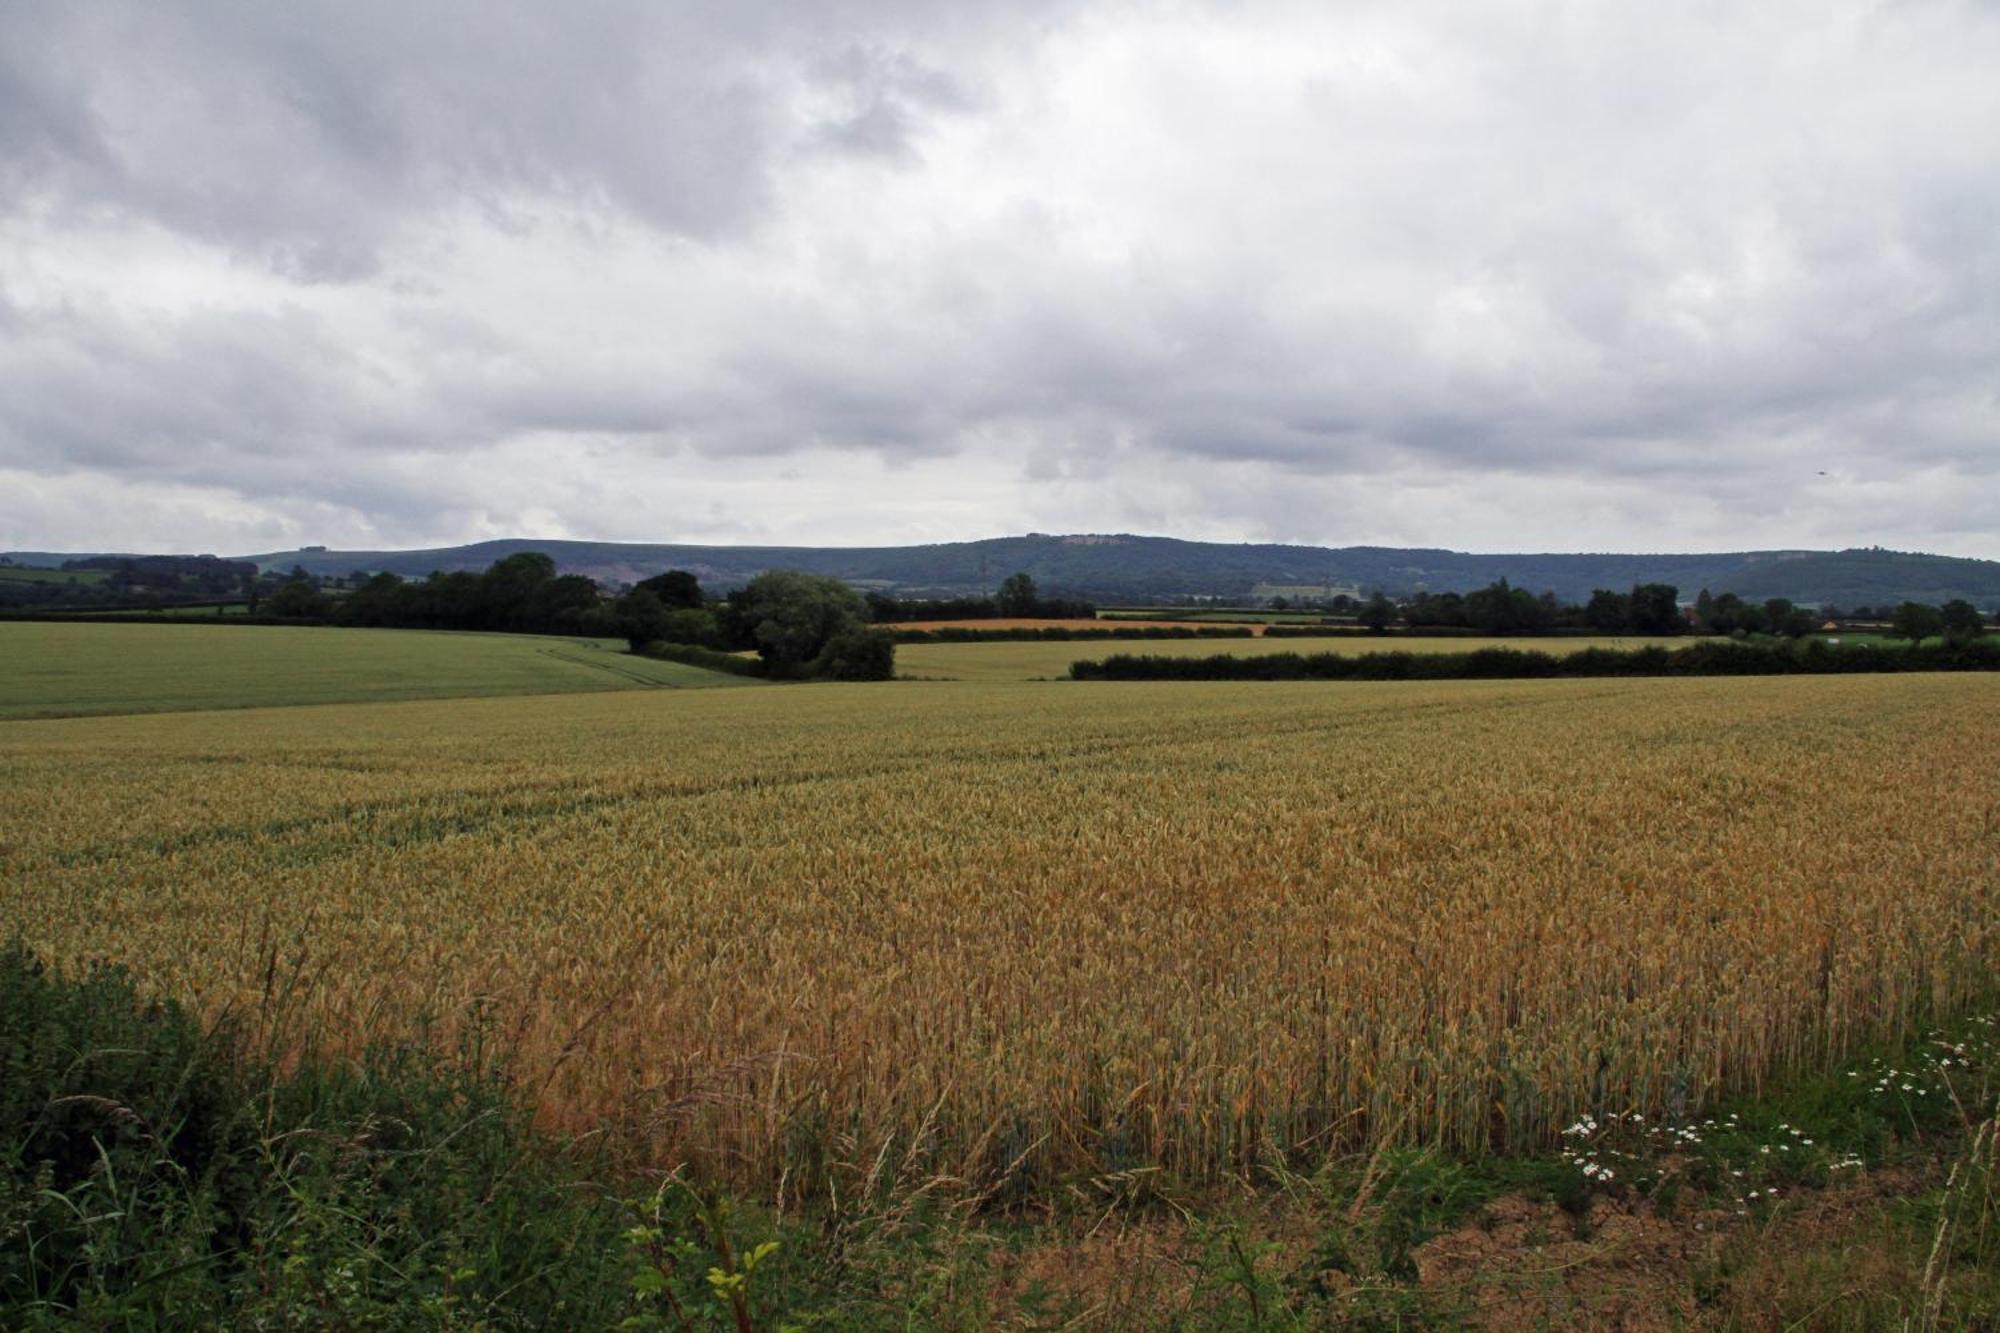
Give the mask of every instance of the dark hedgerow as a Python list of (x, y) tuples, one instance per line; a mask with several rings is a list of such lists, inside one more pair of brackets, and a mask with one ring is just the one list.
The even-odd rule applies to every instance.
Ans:
[(1707, 639), (1672, 651), (1656, 645), (1632, 650), (1593, 648), (1562, 656), (1531, 650), (1488, 648), (1466, 653), (1379, 652), (1355, 655), (1283, 653), (1245, 657), (1224, 654), (1201, 658), (1119, 654), (1100, 661), (1074, 661), (1070, 674), (1076, 680), (1427, 680), (1627, 676), (1722, 676), (1875, 672), (2000, 671), (2000, 644), (1980, 641), (1958, 645), (1895, 646), (1857, 645), (1837, 648), (1818, 640), (1772, 644)]
[(746, 677), (767, 678), (770, 673), (765, 663), (759, 658), (738, 655), (697, 645), (655, 641), (636, 651), (643, 656)]

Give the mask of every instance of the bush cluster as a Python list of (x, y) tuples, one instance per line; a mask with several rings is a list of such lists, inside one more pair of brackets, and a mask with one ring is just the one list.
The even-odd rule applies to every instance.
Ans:
[(693, 644), (654, 641), (636, 650), (643, 656), (758, 679), (862, 681), (887, 680), (894, 678), (894, 641), (889, 634), (878, 630), (856, 629), (837, 634), (809, 661), (796, 665), (776, 664), (762, 657), (747, 657)]

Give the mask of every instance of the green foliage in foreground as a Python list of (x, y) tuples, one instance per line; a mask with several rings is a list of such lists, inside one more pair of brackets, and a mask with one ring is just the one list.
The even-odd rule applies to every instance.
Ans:
[(440, 1327), (517, 1324), (604, 1327), (617, 1321), (623, 1215), (600, 1194), (576, 1187), (576, 1163), (530, 1147), (530, 1133), (482, 1051), (470, 1045), (443, 1062), (408, 1048), (379, 1050), (358, 1064), (307, 1061), (286, 1070), (245, 1054), (229, 1025), (206, 1029), (175, 1004), (142, 1002), (122, 970), (97, 967), (71, 978), (52, 976), (16, 944), (0, 954), (0, 1324), (9, 1327)]
[(1199, 658), (1119, 654), (1100, 661), (1072, 662), (1070, 676), (1078, 680), (1342, 680), (1354, 681), (1667, 676), (1710, 676), (2000, 670), (2000, 641), (1890, 648), (1870, 645), (1833, 647), (1818, 639), (1796, 644), (1708, 640), (1672, 651), (1658, 646), (1629, 650), (1591, 648), (1563, 655), (1511, 648), (1487, 648), (1465, 653), (1268, 654), (1248, 657), (1221, 655)]
[[(414, 1045), (377, 1049), (359, 1061), (261, 1059), (227, 1021), (205, 1027), (175, 1003), (146, 1001), (117, 967), (56, 976), (17, 943), (0, 950), (0, 1326), (12, 1328), (814, 1329), (1056, 1327), (1087, 1312), (1080, 1293), (1001, 1280), (1026, 1247), (1073, 1244), (1116, 1214), (1137, 1225), (1173, 1223), (1178, 1254), (1119, 1293), (1109, 1325), (1221, 1330), (1453, 1324), (1472, 1290), (1416, 1283), (1418, 1249), (1510, 1192), (1558, 1204), (1584, 1236), (1599, 1205), (1740, 1215), (1744, 1237), (1714, 1273), (1689, 1274), (1718, 1293), (1756, 1258), (1770, 1220), (1796, 1196), (1869, 1168), (1944, 1154), (1950, 1177), (1897, 1203), (1878, 1236), (1880, 1272), (1852, 1327), (1894, 1327), (1915, 1307), (1929, 1311), (1927, 1327), (1972, 1328), (2000, 1315), (1993, 1123), (1972, 1124), (1993, 1102), (2000, 1026), (1978, 1014), (1828, 1078), (1807, 1080), (1698, 1119), (1663, 1125), (1606, 1110), (1571, 1127), (1560, 1155), (1463, 1161), (1415, 1147), (1329, 1160), (1305, 1171), (1274, 1155), (1258, 1169), (1258, 1185), (1314, 1238), (1307, 1249), (1272, 1242), (1255, 1209), (1205, 1207), (1157, 1172), (1138, 1168), (1075, 1183), (1079, 1218), (1025, 1228), (929, 1197), (935, 1184), (880, 1155), (811, 1220), (782, 1225), (668, 1173), (650, 1188), (604, 1189), (605, 1161), (535, 1133), (475, 1022), (452, 1053)], [(1797, 1282), (1780, 1295), (1808, 1316), (1828, 1292)]]

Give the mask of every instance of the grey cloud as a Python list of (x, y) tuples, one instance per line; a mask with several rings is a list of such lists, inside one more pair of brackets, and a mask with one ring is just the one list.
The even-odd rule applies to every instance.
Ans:
[(846, 105), (811, 132), (811, 141), (820, 147), (895, 161), (913, 156), (912, 138), (918, 117), (927, 111), (957, 112), (971, 109), (975, 100), (951, 73), (922, 63), (907, 51), (852, 45), (818, 62), (812, 71), (816, 81), (836, 91)]
[(582, 7), (460, 1), (415, 7), (363, 0), (357, 3), (168, 7), (133, 2), (10, 8), (0, 26), (0, 168), (18, 202), (32, 193), (72, 207), (124, 210), (250, 252), (299, 279), (357, 280), (373, 272), (379, 249), (409, 220), (468, 203), (506, 217), (522, 195), (615, 206), (667, 231), (715, 241), (753, 224), (768, 205), (771, 162), (793, 136), (782, 104), (804, 61), (837, 72), (858, 98), (854, 119), (834, 136), (902, 151), (914, 113), (959, 105), (964, 98), (948, 75), (891, 49), (840, 47), (846, 29), (828, 10), (612, 0)]

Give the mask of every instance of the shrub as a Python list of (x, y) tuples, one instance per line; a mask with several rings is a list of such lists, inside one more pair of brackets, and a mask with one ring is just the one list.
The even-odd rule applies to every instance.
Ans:
[(844, 681), (876, 681), (893, 679), (895, 672), (894, 659), (895, 645), (888, 633), (872, 630), (857, 630), (838, 635), (829, 642), (812, 664), (811, 671), (816, 678)]

